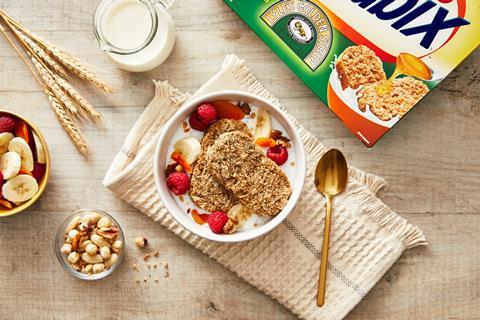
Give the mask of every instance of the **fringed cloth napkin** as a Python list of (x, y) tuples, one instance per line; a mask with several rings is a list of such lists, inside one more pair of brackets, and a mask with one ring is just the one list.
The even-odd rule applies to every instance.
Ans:
[[(278, 301), (302, 319), (342, 319), (370, 290), (406, 249), (426, 244), (426, 239), (421, 230), (400, 217), (374, 195), (386, 183), (381, 177), (351, 167), (347, 190), (336, 198), (333, 212), (327, 282), (326, 303), (322, 308), (317, 307), (316, 300), (319, 265), (326, 202), (313, 186), (315, 166), (317, 161), (327, 149), (317, 138), (290, 116), (299, 131), (307, 152), (307, 175), (303, 193), (295, 209), (281, 225), (265, 236), (246, 242), (235, 244), (222, 244), (203, 239), (182, 228), (167, 211), (160, 200), (155, 186), (153, 172), (153, 160), (156, 143), (162, 126), (190, 95), (181, 93), (167, 82), (155, 81), (155, 96), (131, 130), (121, 150), (115, 158), (104, 179), (104, 185), (122, 199), (170, 230), (183, 239), (234, 272), (239, 276)], [(286, 111), (280, 104), (256, 79), (242, 61), (232, 54), (225, 58), (221, 71), (200, 88), (193, 97), (215, 91), (232, 89), (247, 91), (265, 98)]]

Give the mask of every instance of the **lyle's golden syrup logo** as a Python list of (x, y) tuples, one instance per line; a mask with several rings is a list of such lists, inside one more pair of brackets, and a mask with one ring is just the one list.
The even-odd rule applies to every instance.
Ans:
[(307, 0), (282, 0), (269, 7), (261, 16), (262, 20), (288, 45), (295, 54), (306, 63), (308, 67), (314, 71), (322, 64), (329, 52), (332, 44), (332, 27), (325, 13), (315, 4)]

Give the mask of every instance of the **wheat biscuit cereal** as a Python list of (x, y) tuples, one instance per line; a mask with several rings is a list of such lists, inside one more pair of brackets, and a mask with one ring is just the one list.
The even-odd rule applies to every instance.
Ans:
[(277, 214), (285, 207), (291, 194), (291, 188), (287, 177), (282, 171), (271, 159), (267, 158), (259, 147), (255, 145), (250, 136), (240, 132), (235, 131), (222, 134), (207, 151), (205, 156), (208, 168), (219, 182), (234, 194), (242, 205), (249, 209), (254, 213), (263, 216), (273, 216)]
[(405, 77), (392, 80), (390, 91), (384, 94), (379, 94), (377, 87), (384, 85), (386, 80), (381, 82), (367, 85), (362, 88), (358, 93), (358, 104), (361, 111), (365, 111), (368, 106), (373, 114), (382, 120), (387, 121), (397, 116), (400, 118), (404, 115), (424, 96), (429, 92), (428, 88), (423, 82), (410, 77)]
[(233, 194), (222, 186), (214, 177), (206, 165), (205, 160), (205, 152), (215, 141), (220, 135), (226, 132), (237, 131), (250, 135), (248, 128), (244, 122), (227, 119), (221, 119), (210, 126), (202, 140), (202, 150), (194, 167), (191, 177), (189, 194), (193, 203), (200, 208), (211, 212), (216, 211), (221, 211), (226, 212), (234, 205), (238, 202)]
[(348, 48), (341, 54), (336, 63), (336, 68), (341, 84), (343, 91), (348, 87), (354, 89), (358, 89), (360, 86), (377, 82), (382, 80), (386, 80), (386, 75), (383, 69), (382, 62), (377, 56), (374, 51), (363, 45), (353, 46)]

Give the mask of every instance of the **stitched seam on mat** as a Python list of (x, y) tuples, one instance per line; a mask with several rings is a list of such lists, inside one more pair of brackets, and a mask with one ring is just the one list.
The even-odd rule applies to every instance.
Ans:
[[(321, 260), (321, 251), (317, 250), (313, 244), (296, 228), (296, 226), (286, 219), (283, 221), (283, 225), (304, 245), (306, 249), (312, 253), (318, 260)], [(329, 261), (327, 266), (330, 271), (348, 287), (354, 291), (362, 298), (366, 297), (366, 292), (357, 284), (344, 275), (344, 273), (332, 264)]]

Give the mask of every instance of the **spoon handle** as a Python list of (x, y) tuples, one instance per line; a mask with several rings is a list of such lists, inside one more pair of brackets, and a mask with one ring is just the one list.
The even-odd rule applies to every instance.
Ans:
[(318, 286), (317, 303), (318, 306), (323, 306), (325, 301), (326, 276), (328, 260), (329, 240), (330, 236), (331, 214), (332, 202), (333, 198), (330, 196), (326, 196), (327, 203), (326, 207), (326, 211), (324, 231), (323, 242), (321, 256), (320, 274)]

